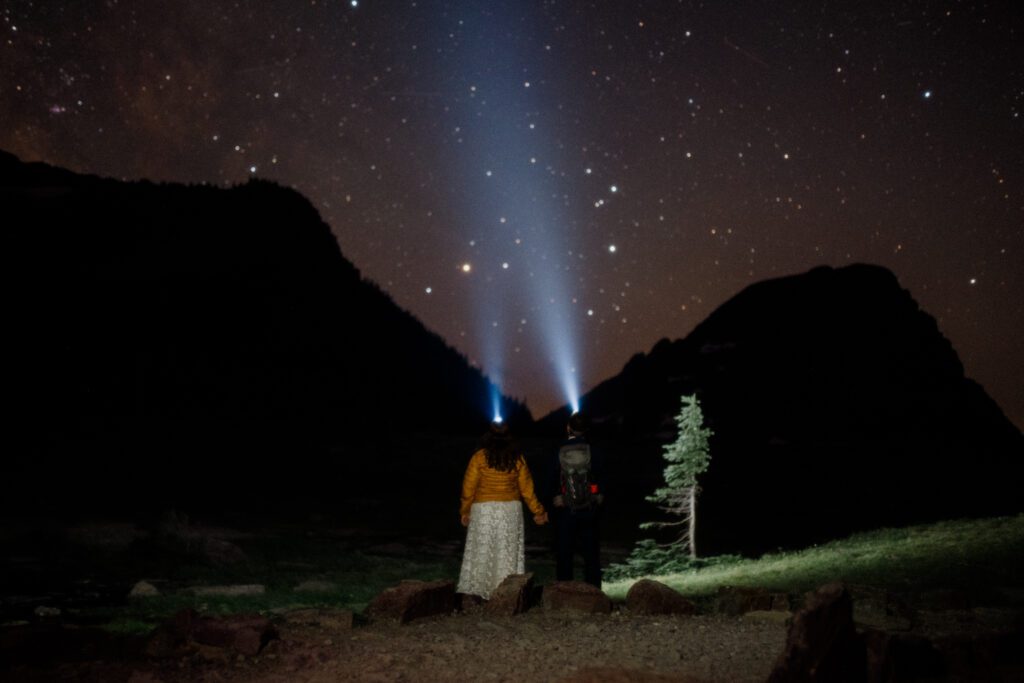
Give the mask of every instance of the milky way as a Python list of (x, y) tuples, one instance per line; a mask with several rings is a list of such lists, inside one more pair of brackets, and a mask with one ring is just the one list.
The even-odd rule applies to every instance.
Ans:
[(969, 376), (979, 380), (1018, 425), (1024, 424), (1024, 270), (1020, 253), (1024, 247), (1024, 56), (1021, 21), (1010, 16), (1010, 3), (904, 2), (797, 3), (597, 2), (151, 2), (106, 0), (65, 3), (3, 2), (0, 53), (0, 146), (20, 156), (105, 176), (233, 184), (255, 175), (295, 187), (309, 197), (337, 235), (342, 251), (361, 271), (540, 414), (564, 402), (547, 326), (564, 328), (584, 390), (617, 372), (633, 353), (648, 349), (661, 337), (681, 338), (726, 299), (756, 280), (801, 272), (821, 264), (876, 263), (889, 267), (956, 346)]

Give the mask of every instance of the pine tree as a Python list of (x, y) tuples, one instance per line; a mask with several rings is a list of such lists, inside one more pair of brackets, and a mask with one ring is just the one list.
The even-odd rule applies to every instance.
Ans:
[(696, 502), (699, 491), (698, 476), (707, 470), (710, 460), (709, 437), (714, 433), (703, 425), (703, 413), (698, 399), (695, 394), (681, 397), (682, 408), (676, 419), (678, 427), (678, 436), (675, 442), (664, 447), (663, 457), (668, 463), (664, 471), (665, 485), (646, 498), (656, 504), (674, 520), (665, 522), (651, 522), (642, 524), (640, 528), (678, 528), (678, 535), (670, 545), (679, 551), (687, 547), (690, 558), (696, 558)]

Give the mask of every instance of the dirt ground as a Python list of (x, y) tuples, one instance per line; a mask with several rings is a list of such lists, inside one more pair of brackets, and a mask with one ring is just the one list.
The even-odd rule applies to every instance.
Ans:
[(785, 641), (785, 625), (777, 618), (706, 616), (639, 616), (616, 611), (610, 615), (581, 615), (537, 609), (515, 617), (492, 617), (479, 612), (420, 620), (404, 626), (386, 623), (350, 627), (281, 624), (278, 638), (270, 642), (258, 656), (249, 658), (218, 649), (200, 647), (180, 656), (161, 660), (147, 660), (141, 656), (141, 642), (119, 648), (110, 642), (89, 644), (87, 636), (63, 653), (65, 664), (56, 664), (43, 653), (7, 670), (5, 681), (130, 681), (134, 683), (201, 681), (313, 682), (344, 681), (390, 682), (441, 681), (630, 681), (764, 681)]

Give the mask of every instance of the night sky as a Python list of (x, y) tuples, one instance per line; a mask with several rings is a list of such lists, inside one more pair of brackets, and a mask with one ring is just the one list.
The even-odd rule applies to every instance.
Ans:
[(21, 157), (106, 176), (231, 185), (256, 175), (294, 187), (309, 197), (336, 234), (343, 252), (361, 271), (539, 414), (566, 402), (564, 374), (586, 389), (617, 373), (632, 354), (647, 350), (661, 337), (680, 338), (748, 283), (828, 265), (872, 262), (889, 267), (953, 342), (969, 376), (979, 381), (1018, 426), (1024, 425), (1024, 267), (1024, 56), (1022, 22), (1010, 16), (1011, 2), (600, 2), (150, 1), (4, 2), (0, 30), (0, 146)]

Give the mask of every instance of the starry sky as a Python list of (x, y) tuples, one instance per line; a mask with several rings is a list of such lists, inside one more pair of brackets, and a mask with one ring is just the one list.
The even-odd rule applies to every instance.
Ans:
[(347, 259), (539, 415), (566, 402), (567, 383), (586, 389), (617, 373), (630, 356), (664, 337), (680, 338), (747, 284), (827, 264), (874, 263), (889, 267), (956, 346), (968, 375), (981, 383), (1018, 427), (1024, 426), (1024, 191), (1024, 28), (1005, 2), (674, 2), (274, 0), (143, 2), (139, 0), (1, 1), (0, 146), (24, 158), (117, 178), (236, 184), (254, 176), (275, 180), (307, 195), (331, 226)]

